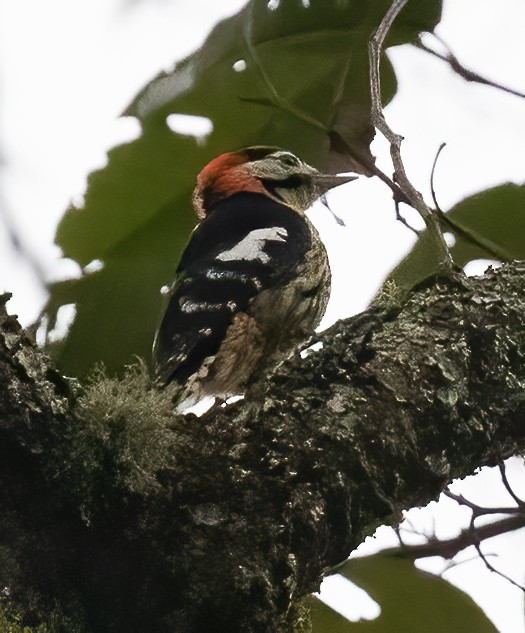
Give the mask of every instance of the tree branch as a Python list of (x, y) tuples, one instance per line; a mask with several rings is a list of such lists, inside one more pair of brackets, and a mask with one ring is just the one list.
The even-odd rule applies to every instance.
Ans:
[(433, 538), (429, 539), (426, 543), (410, 545), (403, 545), (382, 550), (381, 554), (397, 556), (414, 560), (424, 558), (439, 556), (451, 559), (469, 546), (477, 546), (485, 540), (525, 527), (525, 515), (522, 513), (476, 527), (462, 530), (458, 536), (444, 540)]
[(420, 35), (419, 40), (415, 45), (422, 50), (439, 59), (447, 63), (453, 71), (465, 80), (469, 82), (473, 82), (492, 87), (517, 97), (525, 98), (525, 94), (494, 81), (488, 79), (462, 65), (445, 42), (433, 32), (433, 37), (445, 48), (446, 52), (445, 54), (440, 53), (424, 44)]
[[(368, 44), (369, 55), (371, 99), (371, 113), (373, 125), (380, 131), (390, 144), (390, 151), (395, 173), (394, 179), (410, 204), (421, 216), (431, 236), (442, 265), (445, 271), (453, 267), (453, 262), (442, 232), (438, 219), (426, 204), (422, 195), (413, 185), (407, 176), (401, 156), (401, 144), (404, 138), (392, 130), (388, 124), (383, 113), (381, 98), (380, 67), (380, 60), (385, 39), (393, 23), (406, 4), (408, 0), (392, 0), (391, 5)], [(399, 219), (399, 213), (396, 208), (396, 214)]]
[(142, 631), (235, 632), (291, 631), (299, 598), (318, 587), (324, 571), (342, 560), (380, 523), (398, 521), (402, 509), (429, 502), (454, 478), (470, 474), (479, 466), (493, 464), (525, 448), (525, 358), (525, 264), (513, 263), (479, 278), (439, 277), (420, 285), (402, 305), (381, 305), (331, 328), (318, 337), (324, 348), (301, 359), (297, 352), (240, 403), (211, 411), (203, 418), (173, 415), (169, 391), (156, 392), (143, 369), (135, 368), (122, 381), (99, 375), (80, 391), (71, 389), (20, 330), (13, 317), (0, 316), (0, 397), (3, 413), (0, 424), (0, 582), (27, 617), (69, 621), (67, 631), (128, 632)]

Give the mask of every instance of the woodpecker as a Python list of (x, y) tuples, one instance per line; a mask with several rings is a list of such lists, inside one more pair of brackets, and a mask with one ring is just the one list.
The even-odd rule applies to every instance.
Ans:
[(155, 339), (154, 350), (157, 378), (164, 384), (174, 382), (180, 385), (178, 410), (182, 411), (208, 396), (214, 396), (224, 401), (232, 395), (239, 395), (266, 370), (276, 365), (294, 348), (309, 336), (322, 318), (329, 298), (331, 277), (327, 254), (316, 230), (305, 214), (313, 202), (333, 187), (354, 180), (356, 176), (323, 174), (288, 151), (275, 147), (251, 147), (220, 155), (205, 166), (198, 176), (192, 200), (199, 221), (181, 257), (166, 309)]

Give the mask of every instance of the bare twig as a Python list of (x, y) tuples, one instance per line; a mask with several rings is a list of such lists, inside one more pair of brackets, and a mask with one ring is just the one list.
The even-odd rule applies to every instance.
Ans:
[(392, 130), (387, 123), (382, 111), (380, 81), (380, 71), (379, 64), (385, 38), (399, 12), (406, 4), (407, 0), (393, 0), (392, 4), (369, 42), (369, 52), (372, 122), (377, 129), (383, 134), (390, 144), (391, 155), (396, 175), (395, 179), (412, 206), (417, 210), (423, 219), (433, 239), (443, 267), (449, 269), (454, 265), (442, 232), (438, 217), (432, 213), (424, 201), (422, 194), (412, 185), (406, 174), (400, 150), (403, 137)]
[(437, 162), (442, 151), (446, 145), (444, 141), (439, 147), (436, 153), (432, 167), (430, 179), (431, 196), (434, 203), (435, 209), (441, 213), (440, 205), (438, 204), (434, 186), (434, 178)]
[(470, 546), (475, 546), (487, 539), (517, 530), (518, 529), (525, 527), (525, 517), (522, 513), (514, 516), (509, 517), (471, 529), (471, 527), (461, 531), (459, 535), (450, 539), (443, 540), (431, 539), (425, 543), (414, 545), (408, 545), (402, 544), (399, 546), (383, 550), (382, 553), (389, 555), (397, 555), (412, 559), (426, 558), (436, 556), (441, 556), (445, 558), (452, 558), (460, 552)]
[(475, 518), (486, 515), (495, 514), (518, 514), (522, 513), (522, 508), (513, 506), (511, 507), (488, 507), (480, 506), (470, 501), (461, 495), (457, 495), (447, 490), (443, 492), (444, 495), (454, 500), (460, 505), (466, 506), (472, 510), (473, 516)]
[(408, 221), (402, 215), (400, 211), (400, 203), (398, 200), (394, 199), (396, 218), (399, 221), (407, 228), (411, 231), (418, 237), (420, 236), (420, 232), (417, 229), (410, 225)]
[(462, 65), (446, 43), (438, 36), (432, 32), (433, 37), (441, 43), (446, 48), (446, 54), (440, 53), (424, 44), (420, 36), (419, 40), (416, 46), (422, 50), (446, 62), (451, 68), (455, 72), (460, 76), (467, 81), (473, 82), (492, 87), (521, 98), (525, 98), (525, 93), (513, 89), (493, 81), (489, 80), (475, 72), (466, 68)]
[(320, 199), (320, 201), (329, 212), (339, 226), (344, 227), (346, 227), (346, 224), (344, 220), (338, 215), (333, 211), (328, 202), (327, 195), (323, 194)]
[[(471, 546), (475, 548), (478, 556), (489, 570), (497, 574), (525, 592), (525, 588), (507, 575), (496, 568), (486, 558), (490, 555), (481, 552), (481, 544), (484, 540), (520, 529), (525, 527), (525, 504), (513, 491), (506, 477), (504, 464), (502, 462), (500, 469), (505, 487), (516, 502), (518, 506), (504, 507), (485, 507), (477, 504), (460, 495), (447, 491), (443, 492), (446, 496), (452, 499), (460, 505), (467, 507), (471, 510), (471, 515), (468, 528), (461, 531), (456, 537), (445, 540), (440, 540), (435, 537), (427, 536), (427, 542), (416, 545), (405, 545), (401, 535), (401, 527), (396, 529), (399, 546), (387, 549), (382, 552), (388, 555), (400, 556), (414, 560), (427, 557), (438, 556), (451, 560), (460, 552)], [(481, 526), (476, 526), (476, 521), (478, 517), (497, 514), (508, 515), (501, 519)], [(444, 571), (448, 569), (453, 565), (449, 565)]]
[[(466, 557), (461, 560), (455, 560), (453, 559), (447, 560), (442, 571), (440, 572), (439, 576), (442, 577), (446, 572), (450, 571), (450, 570), (477, 560), (479, 559), (479, 555), (476, 551), (475, 554), (471, 556)], [(491, 556), (495, 556), (495, 554), (490, 554), (485, 554), (486, 557)]]
[(495, 568), (492, 564), (488, 562), (487, 558), (481, 550), (479, 542), (474, 544), (474, 545), (480, 557), (489, 571), (495, 573), (509, 582), (514, 586), (525, 592), (525, 587), (519, 584), (506, 574)]
[[(464, 531), (460, 536), (468, 535), (465, 537), (470, 540), (469, 544), (474, 546), (479, 556), (483, 561), (488, 570), (497, 574), (515, 586), (525, 592), (525, 587), (521, 585), (489, 563), (486, 556), (481, 550), (481, 540), (494, 536), (525, 527), (525, 504), (513, 491), (506, 477), (504, 464), (500, 464), (500, 470), (505, 487), (516, 502), (518, 506), (506, 507), (483, 507), (468, 500), (462, 495), (458, 495), (446, 490), (444, 494), (455, 501), (460, 505), (470, 508), (472, 512), (468, 530)], [(475, 525), (476, 519), (481, 516), (491, 515), (492, 514), (506, 514), (510, 516), (499, 521), (479, 527)]]
[(487, 255), (503, 262), (512, 261), (513, 257), (503, 248), (490, 240), (470, 227), (462, 225), (457, 219), (453, 219), (442, 211), (438, 203), (434, 185), (434, 179), (437, 162), (441, 152), (446, 144), (442, 143), (438, 149), (433, 163), (430, 180), (431, 194), (435, 208), (434, 212), (437, 216), (443, 228), (447, 228), (466, 241), (477, 246), (481, 249), (485, 251)]
[(503, 484), (507, 491), (513, 499), (522, 510), (525, 509), (525, 501), (518, 496), (516, 494), (512, 488), (508, 480), (506, 473), (506, 467), (504, 462), (502, 462), (499, 465), (498, 464)]

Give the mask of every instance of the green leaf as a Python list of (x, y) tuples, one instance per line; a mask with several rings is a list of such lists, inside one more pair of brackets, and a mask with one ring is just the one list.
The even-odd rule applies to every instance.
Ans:
[(372, 556), (350, 559), (337, 571), (363, 589), (380, 605), (381, 613), (377, 619), (369, 621), (350, 622), (316, 599), (311, 598), (313, 633), (430, 633), (473, 633), (497, 633), (497, 630), (478, 605), (466, 594), (443, 579), (416, 568), (411, 560), (387, 555), (378, 554)]
[[(451, 249), (452, 257), (457, 265), (462, 267), (474, 259), (498, 259), (502, 261), (525, 258), (525, 187), (512, 184), (505, 184), (477, 194), (463, 200), (446, 213), (446, 218), (453, 222), (454, 226), (443, 224), (444, 231), (453, 233), (455, 242)], [(428, 277), (436, 273), (439, 267), (439, 261), (427, 230), (420, 237), (411, 251), (390, 274), (386, 281), (394, 281), (397, 290), (403, 294)]]
[[(84, 206), (70, 208), (60, 223), (56, 238), (65, 255), (83, 268), (96, 259), (104, 264), (97, 273), (85, 273), (81, 279), (53, 284), (45, 315), (53, 328), (59, 308), (66, 303), (76, 305), (76, 318), (65, 339), (51, 348), (64, 373), (82, 376), (98, 361), (103, 361), (111, 372), (119, 369), (136, 354), (148, 358), (153, 334), (161, 313), (161, 286), (171, 283), (176, 265), (195, 220), (191, 204), (191, 194), (197, 172), (213, 157), (224, 151), (255, 144), (273, 144), (289, 148), (313, 164), (328, 171), (357, 169), (366, 174), (371, 157), (369, 146), (373, 136), (370, 118), (367, 54), (367, 40), (388, 7), (391, 0), (312, 0), (308, 9), (299, 1), (283, 0), (275, 11), (269, 10), (267, 0), (252, 0), (240, 13), (218, 24), (198, 51), (177, 64), (172, 72), (159, 75), (143, 89), (125, 113), (141, 120), (142, 134), (136, 141), (119, 146), (109, 153), (107, 167), (90, 175)], [(396, 21), (389, 40), (389, 45), (413, 41), (421, 30), (432, 30), (440, 16), (441, 2), (422, 0), (409, 4)], [(208, 117), (214, 129), (204, 143), (170, 130), (166, 119), (173, 113)], [(383, 66), (383, 100), (388, 101), (395, 94), (396, 82), (387, 60)], [(247, 68), (236, 72), (233, 64), (243, 59)]]
[(350, 621), (327, 605), (315, 596), (308, 596), (305, 601), (310, 611), (310, 615), (312, 626), (312, 633), (355, 633), (356, 629), (353, 627), (361, 625)]

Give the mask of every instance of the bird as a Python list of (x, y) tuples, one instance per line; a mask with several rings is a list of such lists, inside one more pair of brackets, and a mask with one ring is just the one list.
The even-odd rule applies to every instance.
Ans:
[(287, 150), (278, 147), (254, 146), (224, 153), (213, 159), (198, 174), (192, 200), (198, 222), (180, 259), (154, 343), (155, 372), (159, 384), (178, 384), (177, 410), (183, 412), (209, 396), (223, 403), (233, 396), (241, 395), (269, 369), (276, 366), (294, 349), (311, 335), (324, 314), (330, 293), (331, 274), (325, 247), (306, 213), (315, 201), (332, 188), (355, 179), (356, 175), (336, 175), (322, 173)]

